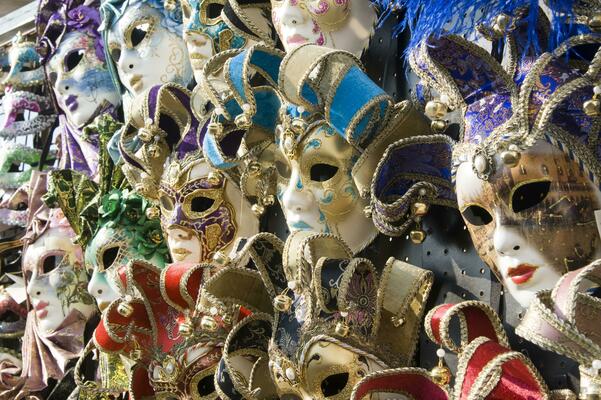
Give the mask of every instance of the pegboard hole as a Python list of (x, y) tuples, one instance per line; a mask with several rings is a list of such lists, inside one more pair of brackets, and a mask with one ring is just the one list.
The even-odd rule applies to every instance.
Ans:
[(480, 271), (481, 274), (484, 274), (485, 273), (485, 269), (483, 268), (481, 268)]
[(383, 38), (379, 38), (378, 41), (379, 43), (383, 43)]
[(462, 251), (463, 253), (467, 253), (467, 249), (465, 248), (463, 248)]
[(462, 270), (461, 273), (462, 275), (466, 275), (466, 271), (464, 270)]
[(467, 230), (467, 226), (465, 224), (463, 227), (463, 230)]
[(467, 293), (462, 293), (461, 297), (465, 299), (467, 297), (466, 294)]
[(446, 272), (445, 270), (443, 273), (443, 276), (447, 276), (448, 274), (447, 270)]
[(409, 262), (409, 257), (405, 257), (405, 262)]
[(449, 249), (444, 249), (443, 253), (446, 255), (447, 255), (449, 251), (447, 250)]
[(484, 296), (484, 291), (480, 291), (479, 293), (480, 297)]
[(518, 314), (518, 319), (521, 320), (522, 320), (523, 316), (521, 312), (519, 313)]
[(432, 255), (431, 254), (431, 251), (427, 251), (426, 254), (428, 256)]

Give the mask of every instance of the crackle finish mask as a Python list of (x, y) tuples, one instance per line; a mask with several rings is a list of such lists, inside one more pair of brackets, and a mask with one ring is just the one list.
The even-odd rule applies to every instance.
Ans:
[(226, 253), (232, 249), (235, 239), (239, 237), (250, 237), (258, 232), (258, 219), (253, 215), (247, 200), (243, 198), (239, 189), (227, 178), (222, 174), (213, 170), (205, 160), (197, 155), (187, 157), (180, 161), (174, 161), (166, 171), (161, 183), (160, 194), (161, 218), (162, 227), (167, 236), (169, 250), (174, 261), (199, 262), (210, 262), (217, 251)]
[(27, 246), (23, 256), (23, 269), (27, 282), (27, 293), (34, 308), (38, 326), (44, 332), (54, 331), (72, 311), (79, 311), (87, 319), (95, 310), (94, 300), (86, 290), (88, 279), (84, 266), (82, 248), (71, 241), (76, 236), (59, 209), (51, 209), (50, 214), (50, 220), (46, 229), (35, 241)]
[(26, 88), (36, 86), (42, 84), (43, 80), (44, 74), (39, 62), (40, 57), (36, 50), (35, 43), (26, 41), (25, 38), (19, 33), (12, 39), (12, 45), (8, 53), (8, 58), (10, 69), (3, 81), (4, 84), (20, 88)]
[[(583, 105), (593, 90), (573, 83), (583, 79), (584, 70), (572, 68), (562, 53), (569, 45), (560, 47), (555, 54), (529, 54), (520, 59), (519, 53), (512, 56), (520, 60), (509, 73), (494, 59), (474, 44), (456, 36), (425, 41), (411, 56), (412, 69), (439, 92), (447, 95), (449, 109), (464, 109), (465, 128), (461, 142), (453, 149), (452, 156), (458, 205), (480, 256), (496, 274), (508, 291), (523, 307), (527, 307), (537, 291), (553, 288), (564, 273), (586, 265), (601, 255), (601, 244), (594, 214), (601, 206), (601, 193), (599, 189), (600, 157), (596, 143), (599, 127), (583, 110)], [(519, 25), (512, 34), (518, 46), (512, 51), (519, 51), (527, 40)], [(461, 64), (456, 62), (455, 54), (465, 54)]]
[(226, 24), (220, 14), (223, 5), (223, 1), (215, 0), (180, 0), (181, 4), (184, 28), (183, 33), (183, 37), (186, 44), (196, 83), (201, 82), (202, 70), (207, 60), (215, 54), (225, 50), (239, 48), (243, 47), (247, 43), (246, 39), (235, 34)]
[(111, 15), (110, 20), (104, 19), (106, 33), (105, 36), (107, 49), (120, 82), (131, 95), (136, 95), (140, 94), (154, 85), (171, 82), (187, 85), (192, 77), (192, 69), (190, 65), (186, 45), (182, 38), (182, 27), (181, 10), (176, 2), (172, 10), (166, 10), (162, 1), (154, 0), (127, 1), (123, 2), (107, 0), (103, 2), (102, 7), (106, 16), (112, 13), (113, 7), (121, 8), (118, 13)]
[(144, 260), (162, 269), (168, 260), (168, 250), (161, 229), (158, 217), (151, 214), (153, 210), (145, 199), (136, 194), (126, 191), (114, 190), (103, 197), (99, 211), (100, 216), (99, 227), (85, 250), (85, 261), (86, 267), (92, 274), (87, 288), (89, 293), (95, 298), (101, 312), (112, 302), (124, 294), (125, 289), (119, 275), (131, 260), (138, 259)]
[(49, 61), (46, 68), (48, 76), (59, 106), (65, 114), (68, 120), (76, 127), (81, 128), (98, 114), (98, 110), (118, 105), (120, 101), (120, 96), (111, 79), (110, 74), (106, 65), (100, 37), (94, 37), (84, 32), (72, 31), (64, 36), (56, 52)]
[(368, 44), (377, 18), (375, 10), (368, 1), (360, 0), (272, 0), (272, 20), (286, 51), (305, 43), (313, 43), (319, 45), (348, 51), (359, 57)]
[[(479, 179), (473, 170), (472, 162), (461, 163), (457, 171), (457, 195), (459, 206), (478, 252), (482, 258), (495, 272), (515, 299), (522, 304), (528, 304), (537, 290), (552, 288), (562, 275), (577, 266), (585, 265), (600, 256), (601, 245), (593, 212), (601, 208), (601, 192), (583, 173), (577, 164), (561, 151), (542, 140), (521, 154), (520, 164), (512, 168), (505, 166), (498, 168), (488, 182)], [(503, 165), (499, 157), (497, 165)]]
[(275, 164), (278, 171), (277, 195), (285, 215), (290, 231), (310, 231), (335, 234), (341, 237), (354, 251), (358, 251), (369, 242), (366, 238), (375, 236), (375, 228), (362, 212), (367, 202), (359, 197), (359, 193), (351, 175), (352, 166), (359, 154), (325, 122), (319, 122), (308, 128), (306, 133), (295, 137), (290, 130), (284, 132), (279, 138), (279, 147), (280, 151), (276, 152)]

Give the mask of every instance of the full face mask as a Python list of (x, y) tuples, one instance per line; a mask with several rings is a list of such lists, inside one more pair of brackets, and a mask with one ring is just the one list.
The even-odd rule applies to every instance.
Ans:
[[(132, 117), (126, 126), (120, 144), (126, 164), (123, 169), (133, 187), (146, 196), (159, 199), (161, 210), (161, 223), (166, 236), (173, 261), (182, 262), (210, 262), (217, 252), (227, 253), (231, 250), (236, 239), (240, 237), (248, 237), (258, 233), (258, 220), (233, 178), (214, 169), (204, 158), (201, 145), (209, 120), (198, 121), (190, 110), (190, 92), (177, 85), (165, 85), (152, 88), (146, 95), (137, 99), (132, 110)], [(136, 152), (131, 152), (131, 143), (136, 136), (143, 144)], [(168, 154), (172, 159), (163, 170)]]
[[(264, 258), (248, 268), (230, 267), (218, 272), (203, 288), (209, 298), (216, 298), (225, 304), (234, 303), (253, 311), (253, 315), (234, 327), (226, 342), (216, 381), (221, 391), (228, 395), (238, 392), (252, 399), (263, 398), (263, 387), (260, 395), (252, 394), (264, 368), (271, 377), (279, 398), (302, 399), (348, 399), (355, 383), (368, 373), (388, 367), (407, 366), (411, 361), (424, 304), (432, 283), (431, 272), (391, 259), (387, 264), (379, 281), (374, 267), (368, 260), (353, 258), (349, 248), (339, 239), (332, 235), (297, 232), (290, 235), (285, 245), (272, 235), (263, 233), (253, 238), (249, 246)], [(247, 352), (256, 357), (269, 356), (269, 365), (253, 367), (252, 383), (246, 388), (238, 377), (232, 382), (232, 376), (249, 377), (236, 363), (237, 358)], [(406, 281), (411, 279), (410, 290), (400, 293), (394, 282)], [(234, 283), (247, 290), (229, 294), (225, 287)], [(405, 302), (412, 302), (415, 307), (404, 307)]]
[(301, 44), (309, 43), (348, 51), (359, 57), (368, 44), (378, 17), (374, 8), (369, 2), (360, 0), (272, 0), (272, 20), (284, 47), (287, 52)]
[[(278, 138), (279, 146), (275, 161), (278, 172), (277, 195), (285, 215), (288, 226), (291, 231), (301, 230), (330, 233), (343, 237), (353, 249), (364, 239), (362, 231), (355, 228), (366, 222), (363, 210), (368, 203), (360, 197), (351, 175), (351, 169), (359, 154), (354, 148), (339, 135), (324, 120), (305, 127), (303, 132), (296, 136), (291, 128), (284, 128)], [(354, 237), (355, 234), (362, 237)]]
[[(480, 48), (453, 35), (423, 43), (412, 55), (412, 67), (420, 76), (446, 98), (431, 101), (426, 106), (441, 119), (448, 108), (462, 110), (465, 127), (462, 140), (453, 150), (453, 163), (458, 204), (478, 252), (510, 293), (525, 308), (538, 290), (552, 288), (562, 275), (599, 257), (601, 249), (594, 213), (601, 205), (601, 194), (598, 181), (600, 172), (598, 150), (591, 140), (599, 131), (582, 108), (593, 89), (583, 84), (576, 90), (569, 87), (587, 71), (570, 68), (564, 55), (559, 50), (554, 54), (527, 54), (509, 74), (493, 58), (482, 52)], [(466, 60), (456, 64), (447, 54), (466, 54)], [(471, 66), (469, 77), (460, 73), (466, 65)], [(509, 34), (521, 43), (519, 29)], [(448, 76), (446, 80), (431, 79), (438, 73)], [(537, 82), (545, 82), (545, 87), (537, 86)], [(453, 94), (444, 88), (453, 88)]]
[(100, 310), (104, 310), (110, 303), (124, 293), (123, 283), (118, 275), (131, 260), (142, 259), (160, 268), (164, 267), (168, 256), (168, 252), (158, 217), (158, 209), (151, 207), (145, 199), (133, 193), (116, 189), (103, 196), (98, 212), (99, 216), (98, 229), (86, 247), (85, 254), (86, 267), (92, 274), (87, 288), (89, 293), (95, 298)]
[(97, 116), (100, 112), (116, 106), (120, 103), (120, 96), (112, 81), (106, 63), (102, 40), (98, 31), (100, 20), (98, 9), (99, 1), (83, 2), (79, 0), (71, 0), (63, 4), (50, 2), (42, 3), (38, 15), (39, 46), (43, 56), (43, 61), (50, 86), (53, 91), (58, 106), (62, 111), (71, 125), (77, 128), (81, 128)]
[(35, 241), (28, 245), (23, 254), (23, 269), (27, 282), (27, 292), (34, 310), (39, 328), (45, 332), (53, 332), (72, 311), (78, 311), (87, 318), (95, 311), (93, 299), (86, 290), (88, 278), (84, 267), (81, 247), (71, 242), (75, 235), (59, 209), (48, 210), (48, 225), (46, 229)]
[(103, 18), (103, 34), (107, 53), (111, 60), (110, 66), (114, 73), (113, 76), (132, 96), (140, 94), (157, 84), (173, 82), (186, 86), (192, 80), (192, 69), (189, 62), (188, 51), (182, 37), (182, 18), (179, 3), (173, 2), (166, 8), (162, 1), (154, 0), (103, 0), (101, 7)]
[(207, 60), (215, 54), (228, 49), (243, 47), (246, 43), (247, 39), (241, 36), (237, 35), (230, 29), (221, 16), (222, 2), (213, 0), (181, 0), (181, 4), (184, 28), (183, 33), (183, 37), (187, 47), (191, 65), (193, 69), (196, 82), (201, 82), (202, 70)]

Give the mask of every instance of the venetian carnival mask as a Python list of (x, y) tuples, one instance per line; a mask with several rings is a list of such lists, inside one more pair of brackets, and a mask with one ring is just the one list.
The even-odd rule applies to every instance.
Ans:
[(47, 64), (47, 72), (58, 103), (70, 122), (78, 127), (82, 127), (97, 115), (98, 111), (110, 105), (116, 106), (120, 101), (120, 96), (112, 81), (108, 70), (106, 66), (99, 36), (95, 37), (81, 31), (71, 31), (64, 36), (58, 48)]
[(182, 25), (179, 6), (170, 11), (164, 9), (162, 2), (154, 0), (142, 0), (128, 3), (123, 12), (108, 28), (106, 45), (111, 58), (115, 65), (119, 79), (128, 92), (134, 95), (138, 95), (154, 85), (171, 82), (187, 85), (192, 77), (192, 70), (189, 62), (188, 51), (181, 35)]
[(89, 293), (95, 298), (101, 311), (113, 301), (124, 293), (123, 283), (119, 277), (119, 271), (123, 270), (129, 262), (135, 259), (142, 259), (160, 268), (165, 266), (168, 250), (160, 226), (158, 215), (158, 210), (150, 206), (147, 201), (138, 195), (127, 191), (114, 190), (102, 197), (99, 211), (100, 217), (98, 229), (87, 246), (85, 252), (86, 267), (91, 271), (91, 277), (87, 288)]
[(319, 45), (348, 51), (359, 57), (368, 44), (377, 18), (375, 10), (368, 2), (361, 0), (272, 0), (272, 20), (275, 27), (286, 51), (304, 43), (313, 43)]
[(19, 32), (12, 41), (12, 45), (8, 55), (8, 59), (10, 66), (10, 70), (2, 83), (20, 88), (30, 87), (42, 84), (43, 80), (43, 70), (40, 66), (39, 60), (40, 58), (36, 50), (35, 43), (26, 41)]
[(186, 44), (196, 83), (201, 82), (202, 70), (207, 60), (215, 54), (225, 50), (242, 47), (246, 44), (247, 40), (240, 36), (235, 34), (226, 24), (221, 16), (222, 2), (214, 0), (181, 0), (181, 4), (184, 26), (183, 37)]
[(168, 241), (169, 250), (174, 261), (201, 262), (209, 262), (218, 251), (227, 254), (233, 247), (235, 240), (240, 237), (250, 237), (258, 232), (258, 220), (254, 215), (248, 202), (233, 182), (223, 174), (212, 169), (205, 159), (198, 155), (172, 162), (168, 168), (162, 181), (160, 190), (161, 222)]
[[(449, 77), (442, 81), (430, 80), (432, 86), (447, 97), (430, 101), (425, 108), (435, 120), (443, 118), (447, 109), (465, 108), (465, 129), (461, 142), (453, 149), (452, 160), (456, 175), (455, 184), (458, 204), (477, 250), (480, 255), (515, 299), (523, 306), (527, 306), (537, 291), (551, 288), (567, 271), (579, 268), (600, 256), (601, 246), (594, 213), (601, 207), (601, 195), (597, 176), (599, 155), (590, 137), (598, 135), (582, 108), (586, 95), (585, 91), (568, 90), (572, 81), (582, 76), (582, 71), (570, 67), (563, 55), (543, 56), (528, 55), (517, 65), (513, 76), (504, 71), (496, 60), (480, 52), (477, 46), (456, 36), (424, 41), (412, 55), (412, 68), (427, 81), (433, 75)], [(466, 60), (456, 64), (445, 54), (468, 54)], [(462, 75), (466, 65), (474, 66), (468, 75)], [(473, 87), (485, 88), (474, 97)], [(526, 40), (516, 31), (516, 42)]]
[(477, 250), (482, 258), (497, 274), (514, 298), (522, 304), (528, 304), (532, 295), (539, 290), (553, 287), (562, 275), (577, 266), (585, 265), (600, 255), (600, 240), (593, 212), (601, 208), (601, 192), (580, 170), (577, 163), (565, 156), (563, 152), (545, 141), (541, 140), (521, 154), (519, 164), (512, 167), (503, 165), (500, 155), (495, 161), (500, 165), (488, 181), (481, 180), (475, 173), (472, 162), (463, 163), (458, 167), (456, 181), (458, 203)]
[(23, 268), (27, 283), (27, 293), (34, 309), (38, 325), (43, 331), (48, 332), (55, 330), (71, 312), (78, 311), (87, 319), (95, 310), (93, 298), (86, 292), (87, 276), (83, 264), (83, 256), (81, 247), (71, 242), (75, 235), (62, 213), (59, 209), (53, 209), (49, 211), (49, 221), (45, 231), (33, 242), (27, 246), (23, 256)]
[(275, 164), (278, 171), (277, 196), (284, 212), (290, 231), (310, 231), (332, 233), (344, 239), (354, 251), (358, 251), (368, 243), (366, 236), (370, 236), (376, 230), (371, 223), (367, 225), (367, 230), (357, 229), (366, 225), (366, 220), (363, 210), (368, 203), (359, 197), (359, 193), (351, 175), (351, 169), (358, 156), (357, 151), (325, 122), (321, 121), (311, 125), (297, 137), (291, 129), (283, 129), (279, 138), (280, 151), (276, 152)]

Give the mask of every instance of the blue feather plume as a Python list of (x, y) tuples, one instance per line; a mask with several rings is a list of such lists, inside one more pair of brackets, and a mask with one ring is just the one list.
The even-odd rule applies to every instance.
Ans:
[[(476, 32), (476, 27), (480, 24), (490, 25), (497, 16), (502, 13), (514, 15), (518, 9), (528, 7), (528, 13), (524, 18), (528, 21), (526, 49), (533, 46), (536, 50), (540, 50), (540, 44), (536, 32), (538, 17), (539, 0), (371, 0), (381, 11), (379, 25), (393, 14), (400, 11), (404, 12), (393, 31), (395, 36), (407, 29), (411, 32), (408, 48), (408, 52), (429, 36), (439, 36), (445, 34), (454, 34), (468, 37)], [(588, 28), (574, 25), (574, 4), (579, 0), (546, 0), (545, 2), (551, 11), (552, 32), (548, 39), (550, 50), (573, 34), (588, 32)]]

